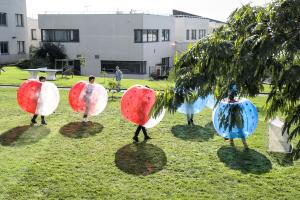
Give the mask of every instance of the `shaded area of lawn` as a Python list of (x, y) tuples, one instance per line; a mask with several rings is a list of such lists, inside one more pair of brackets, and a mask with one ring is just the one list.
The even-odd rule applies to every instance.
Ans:
[(81, 138), (85, 138), (90, 136), (94, 136), (98, 133), (101, 133), (103, 129), (103, 125), (102, 125), (98, 123), (86, 122), (88, 123), (78, 122), (72, 122), (65, 125), (60, 129), (60, 133), (65, 136), (68, 137), (77, 139)]
[(116, 152), (115, 157), (115, 162), (117, 167), (121, 170), (129, 174), (140, 175), (144, 175), (144, 176), (152, 174), (162, 170), (167, 163), (167, 158), (164, 151), (158, 147), (152, 144), (147, 144), (146, 142), (142, 142), (144, 143), (129, 144), (123, 147)]
[(269, 172), (272, 168), (272, 164), (270, 160), (264, 155), (260, 153), (253, 149), (250, 149), (246, 151), (244, 150), (240, 150), (234, 147), (221, 147), (218, 151), (218, 158), (219, 156), (221, 162), (225, 163), (230, 168), (235, 170), (239, 170), (243, 173), (247, 173), (260, 174)]
[(0, 135), (0, 141), (1, 145), (6, 146), (14, 146), (27, 145), (35, 143), (46, 137), (50, 133), (50, 129), (49, 129), (44, 126), (34, 126), (26, 125), (24, 126), (19, 126), (11, 129), (5, 132)]

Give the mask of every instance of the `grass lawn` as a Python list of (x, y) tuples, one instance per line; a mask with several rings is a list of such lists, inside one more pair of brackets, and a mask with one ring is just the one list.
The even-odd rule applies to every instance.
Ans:
[[(3, 72), (0, 76), (0, 85), (3, 84), (20, 85), (23, 81), (28, 79), (29, 78), (29, 74), (27, 71), (23, 71), (16, 67), (4, 67), (5, 72)], [(172, 83), (165, 81), (152, 81), (148, 80), (128, 79), (123, 79), (121, 83), (121, 87), (123, 88), (127, 88), (135, 84), (138, 84), (147, 85), (152, 88), (157, 89), (163, 89), (167, 87), (167, 85), (171, 85)], [(61, 75), (57, 75), (57, 80), (52, 82), (61, 87), (71, 87), (77, 82), (83, 80), (87, 80), (88, 78), (84, 76), (73, 76), (75, 77), (67, 76), (70, 78), (62, 78)], [(109, 80), (113, 80), (113, 78), (109, 78), (97, 77), (96, 82), (103, 85), (107, 88)], [(46, 77), (46, 74), (40, 73), (40, 75), (45, 75)]]
[[(216, 134), (211, 123), (211, 112), (208, 108), (194, 118), (197, 126), (191, 128), (186, 126), (185, 116), (178, 113), (174, 115), (167, 114), (161, 123), (157, 127), (148, 130), (153, 139), (146, 143), (132, 144), (131, 138), (136, 127), (130, 123), (122, 119), (119, 109), (119, 99), (110, 102), (104, 112), (99, 116), (91, 118), (94, 123), (87, 128), (80, 125), (81, 116), (72, 112), (67, 102), (67, 91), (61, 91), (61, 103), (56, 113), (47, 118), (48, 126), (39, 126), (31, 127), (27, 126), (31, 116), (19, 110), (16, 100), (16, 89), (1, 89), (0, 90), (0, 172), (0, 199), (170, 199), (294, 199), (300, 199), (300, 162), (289, 163), (267, 153), (267, 125), (261, 111), (258, 129), (248, 140), (251, 150), (247, 152), (242, 152), (242, 145), (240, 141), (236, 141), (236, 149), (231, 147)], [(260, 110), (265, 97), (258, 97), (253, 100)]]

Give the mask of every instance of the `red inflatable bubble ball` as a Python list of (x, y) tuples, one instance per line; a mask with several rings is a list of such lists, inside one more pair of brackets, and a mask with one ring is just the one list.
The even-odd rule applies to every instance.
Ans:
[(121, 100), (121, 112), (124, 117), (131, 122), (137, 125), (141, 125), (142, 126), (146, 124), (150, 119), (149, 115), (154, 104), (156, 100), (155, 90), (140, 85), (136, 85), (131, 87), (130, 87), (124, 94)]
[(69, 103), (71, 107), (75, 112), (82, 113), (92, 116), (95, 116), (100, 114), (105, 108), (107, 104), (108, 99), (108, 95), (106, 89), (102, 86), (98, 84), (89, 84), (89, 83), (85, 81), (81, 81), (77, 83), (71, 88), (71, 89), (69, 93)]

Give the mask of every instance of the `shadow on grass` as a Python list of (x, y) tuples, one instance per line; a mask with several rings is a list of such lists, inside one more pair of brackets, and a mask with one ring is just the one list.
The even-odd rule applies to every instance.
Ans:
[(144, 142), (143, 143), (129, 144), (123, 147), (116, 152), (115, 157), (115, 163), (118, 168), (124, 172), (129, 174), (146, 176), (157, 172), (163, 169), (167, 162), (167, 158), (163, 150), (156, 146), (152, 144), (148, 144)]
[(272, 158), (273, 159), (280, 165), (283, 166), (292, 166), (294, 165), (293, 158), (293, 154), (291, 153), (287, 154), (285, 153), (281, 153), (269, 152), (269, 154)]
[(103, 125), (99, 124), (100, 123), (89, 122), (86, 124), (85, 124), (81, 122), (71, 122), (61, 127), (59, 132), (63, 135), (70, 138), (80, 139), (81, 138), (85, 138), (96, 135), (98, 133), (102, 132), (103, 128)]
[(202, 142), (207, 141), (213, 138), (215, 133), (214, 129), (213, 128), (210, 124), (208, 124), (204, 127), (196, 125), (192, 126), (184, 125), (177, 125), (172, 127), (171, 131), (174, 136), (181, 139), (186, 140)]
[(16, 146), (27, 145), (38, 142), (40, 140), (44, 138), (50, 133), (50, 129), (49, 129), (44, 126), (33, 126), (28, 125), (24, 126), (19, 126), (9, 130), (1, 134), (0, 139), (0, 141), (1, 145), (6, 146)]
[(225, 163), (228, 167), (235, 170), (239, 170), (243, 173), (261, 174), (269, 172), (272, 168), (272, 164), (270, 160), (264, 155), (252, 149), (250, 149), (247, 151), (241, 151), (237, 149), (234, 147), (223, 147), (219, 149), (217, 153), (219, 158), (221, 162)]

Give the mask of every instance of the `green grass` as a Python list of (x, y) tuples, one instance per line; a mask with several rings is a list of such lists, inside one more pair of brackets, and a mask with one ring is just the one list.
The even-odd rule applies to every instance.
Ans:
[[(3, 72), (0, 76), (0, 84), (20, 85), (23, 81), (28, 79), (30, 74), (26, 71), (20, 70), (19, 68), (15, 67), (4, 67), (5, 72)], [(127, 88), (133, 85), (138, 84), (147, 85), (152, 88), (155, 89), (163, 89), (172, 84), (166, 81), (152, 81), (148, 80), (130, 79), (123, 79), (121, 83), (121, 87), (123, 88)], [(57, 75), (57, 80), (53, 81), (52, 82), (61, 87), (71, 87), (77, 82), (83, 80), (87, 80), (88, 78), (89, 77), (83, 76), (73, 76), (75, 77), (68, 76), (68, 78), (62, 78), (61, 75)], [(108, 78), (98, 77), (97, 79), (96, 77), (96, 82), (103, 85), (107, 88), (109, 80), (115, 80), (112, 78)], [(47, 74), (41, 73), (39, 74), (41, 75), (45, 75)]]
[[(79, 123), (81, 115), (73, 113), (67, 103), (67, 91), (61, 91), (61, 103), (56, 113), (46, 118), (48, 123), (46, 127), (27, 127), (31, 116), (21, 111), (17, 106), (15, 89), (0, 89), (0, 178), (0, 199), (170, 199), (300, 199), (300, 162), (288, 163), (279, 163), (278, 158), (270, 155), (266, 152), (267, 142), (267, 124), (264, 120), (263, 112), (260, 113), (259, 125), (255, 133), (248, 140), (251, 150), (247, 152), (242, 152), (242, 145), (240, 141), (236, 140), (236, 149), (231, 147), (220, 137), (216, 135), (211, 123), (211, 111), (207, 109), (195, 116), (196, 127), (187, 127), (184, 114), (167, 114), (161, 123), (157, 127), (148, 130), (153, 139), (147, 143), (133, 144), (131, 140), (136, 127), (123, 119), (120, 114), (119, 99), (110, 102), (104, 112), (99, 116), (91, 118), (94, 123), (84, 127)], [(260, 109), (265, 97), (258, 97), (252, 100)]]

